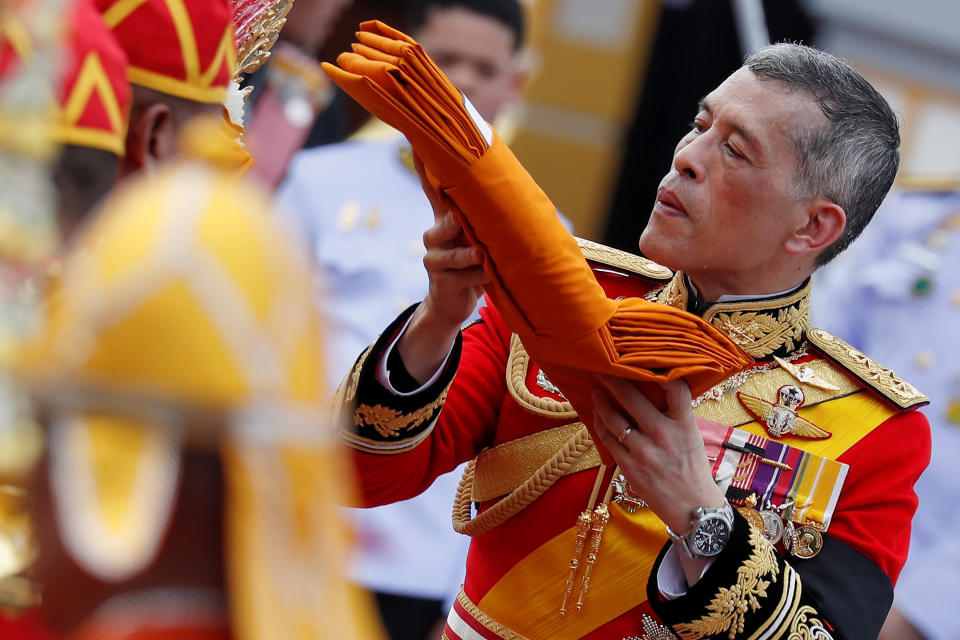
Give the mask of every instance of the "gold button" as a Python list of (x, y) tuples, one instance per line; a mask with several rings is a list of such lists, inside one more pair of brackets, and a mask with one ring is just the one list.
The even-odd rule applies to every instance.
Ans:
[(351, 200), (344, 204), (338, 213), (337, 222), (337, 229), (343, 233), (349, 233), (356, 229), (359, 223), (360, 214), (358, 202)]
[(375, 207), (369, 211), (365, 222), (365, 226), (368, 230), (373, 231), (377, 230), (381, 224), (382, 218), (381, 208)]

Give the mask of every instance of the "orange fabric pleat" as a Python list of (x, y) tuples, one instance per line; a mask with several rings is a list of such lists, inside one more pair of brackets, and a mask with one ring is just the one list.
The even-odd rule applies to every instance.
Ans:
[[(573, 238), (559, 220), (553, 204), (495, 132), (489, 145), (465, 106), (460, 93), (412, 38), (378, 21), (362, 22), (353, 51), (338, 56), (339, 67), (325, 63), (324, 70), (333, 80), (374, 115), (403, 133), (423, 162), (429, 182), (460, 221), (469, 240), (484, 252), (484, 267), (493, 282), (485, 289), (511, 329), (517, 333), (532, 357), (571, 402), (592, 432), (592, 390), (598, 385), (593, 376), (584, 373), (603, 373), (638, 380), (649, 399), (662, 408), (664, 401), (660, 383), (684, 377), (695, 396), (751, 364), (753, 360), (716, 328), (692, 314), (638, 298), (608, 300)], [(611, 457), (600, 447), (601, 456), (609, 462)]]

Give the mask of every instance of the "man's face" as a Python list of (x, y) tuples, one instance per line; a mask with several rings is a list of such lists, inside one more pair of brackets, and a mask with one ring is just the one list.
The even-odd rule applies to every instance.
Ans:
[(798, 193), (795, 185), (798, 163), (791, 135), (828, 124), (813, 96), (776, 81), (760, 79), (744, 67), (732, 75), (704, 99), (689, 133), (682, 138), (675, 151), (671, 171), (662, 179), (651, 217), (640, 239), (640, 249), (648, 257), (670, 267), (684, 270), (697, 282), (699, 273), (714, 283), (749, 281), (749, 274), (773, 264), (784, 255), (784, 242), (795, 229), (804, 226), (807, 200)]
[(522, 78), (516, 67), (513, 32), (504, 24), (493, 18), (459, 7), (432, 10), (416, 37), (423, 48), (449, 78), (470, 100), (486, 120), (493, 121), (505, 105), (516, 99), (521, 87)]
[(342, 12), (351, 5), (353, 0), (297, 0), (292, 7), (280, 35), (281, 38), (294, 43), (308, 50), (314, 50), (324, 43)]

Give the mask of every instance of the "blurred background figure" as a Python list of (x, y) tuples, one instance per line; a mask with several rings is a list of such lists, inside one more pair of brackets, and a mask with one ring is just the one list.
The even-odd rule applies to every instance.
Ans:
[[(63, 40), (61, 80), (58, 92), (58, 119), (53, 130), (53, 140), (60, 145), (54, 169), (54, 184), (57, 196), (57, 218), (61, 238), (67, 238), (81, 225), (88, 215), (116, 184), (119, 163), (125, 152), (125, 143), (131, 100), (131, 91), (127, 76), (127, 59), (122, 49), (107, 28), (90, 0), (71, 0), (66, 3), (68, 10), (67, 30)], [(28, 49), (16, 53), (30, 56)], [(17, 43), (11, 39), (10, 46), (15, 49)]]
[(65, 258), (63, 283), (46, 300), (45, 322), (19, 368), (39, 406), (48, 434), (48, 453), (30, 488), (40, 549), (34, 572), (43, 589), (41, 616), (62, 638), (100, 640), (140, 638), (378, 638), (375, 619), (341, 577), (347, 537), (333, 504), (349, 498), (350, 478), (331, 442), (322, 407), (325, 396), (319, 324), (310, 296), (308, 264), (274, 222), (267, 197), (239, 179), (231, 165), (220, 165), (220, 119), (186, 126), (187, 157), (132, 180), (113, 195)]
[(317, 53), (326, 40), (342, 12), (351, 4), (352, 0), (295, 0), (269, 60), (259, 70), (244, 81), (244, 86), (253, 87), (248, 100), (244, 125), (247, 131), (246, 142), (254, 158), (253, 173), (270, 187), (275, 187), (282, 179), (294, 154), (301, 149), (339, 141), (346, 137), (346, 97), (331, 84), (321, 70)]
[[(358, 355), (398, 312), (424, 297), (428, 280), (422, 266), (423, 232), (433, 224), (433, 214), (414, 169), (410, 147), (401, 135), (377, 121), (367, 126), (359, 139), (302, 152), (295, 157), (289, 175), (278, 195), (282, 208), (292, 214), (295, 227), (304, 230), (324, 290), (317, 294), (328, 332), (326, 341), (330, 384), (336, 384), (349, 370)], [(451, 505), (460, 474), (457, 470), (438, 479), (428, 492), (407, 502), (349, 513), (358, 530), (359, 546), (350, 571), (354, 580), (374, 591), (392, 639), (423, 639), (444, 618), (460, 586), (469, 540), (451, 530)], [(492, 121), (519, 97), (524, 78), (518, 59), (526, 32), (523, 11), (517, 0), (422, 0), (411, 5), (410, 32), (488, 121)]]
[(61, 235), (72, 231), (116, 181), (118, 158), (122, 154), (130, 96), (125, 57), (88, 0), (46, 0), (0, 6), (0, 638), (39, 640), (47, 635), (33, 608), (39, 601), (39, 588), (30, 571), (37, 550), (27, 509), (26, 477), (42, 452), (43, 439), (26, 402), (6, 374), (21, 341), (38, 322), (38, 297), (48, 275), (56, 274), (55, 258)]
[(903, 375), (910, 376), (932, 401), (924, 411), (931, 425), (933, 442), (931, 465), (915, 486), (921, 502), (914, 520), (909, 556), (896, 588), (894, 607), (880, 636), (882, 640), (946, 640), (960, 637), (960, 614), (956, 611), (960, 596), (960, 548), (948, 533), (960, 525), (960, 486), (955, 477), (956, 460), (960, 454), (960, 347), (957, 330), (960, 325), (960, 193), (945, 185), (924, 184), (891, 193), (860, 240), (826, 269), (814, 291), (814, 320), (820, 326), (843, 335), (857, 348), (873, 350), (881, 360)]

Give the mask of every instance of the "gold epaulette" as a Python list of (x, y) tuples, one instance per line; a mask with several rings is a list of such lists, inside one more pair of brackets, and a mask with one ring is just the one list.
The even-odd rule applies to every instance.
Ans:
[(910, 384), (857, 349), (823, 329), (811, 328), (806, 331), (806, 337), (817, 350), (840, 366), (848, 373), (855, 377), (901, 409), (910, 409), (929, 403), (929, 398)]
[(584, 257), (589, 261), (617, 268), (657, 281), (669, 281), (673, 276), (673, 271), (646, 258), (613, 248), (582, 238), (575, 238)]

